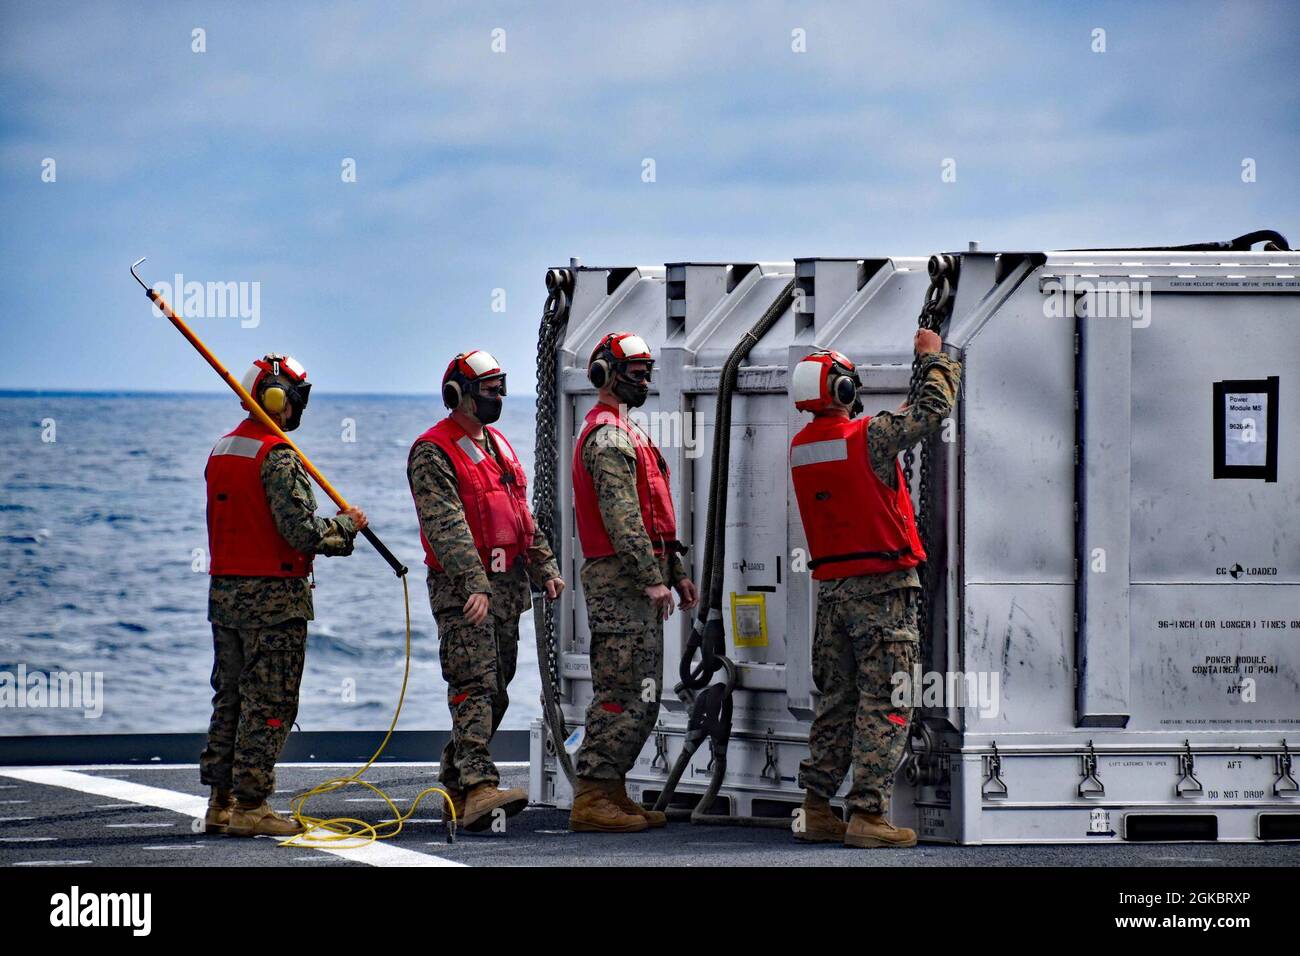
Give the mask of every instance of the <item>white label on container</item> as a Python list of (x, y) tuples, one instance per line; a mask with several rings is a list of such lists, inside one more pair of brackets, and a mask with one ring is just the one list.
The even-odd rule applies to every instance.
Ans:
[(1261, 392), (1227, 393), (1225, 397), (1225, 464), (1229, 466), (1263, 466), (1267, 465), (1268, 439), (1268, 395)]

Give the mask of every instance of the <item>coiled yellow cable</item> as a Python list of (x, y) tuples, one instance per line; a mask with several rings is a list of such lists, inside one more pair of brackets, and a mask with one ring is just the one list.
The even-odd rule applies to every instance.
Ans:
[[(437, 793), (443, 795), (445, 807), (451, 807), (448, 840), (454, 842), (457, 822), (455, 807), (447, 791), (440, 787), (429, 787), (419, 793), (406, 813), (401, 813), (395, 803), (381, 788), (359, 778), (371, 767), (384, 751), (397, 725), (408, 684), (411, 662), (411, 617), (407, 577), (403, 574), (402, 580), (405, 609), (405, 667), (402, 686), (395, 712), (387, 732), (379, 747), (365, 765), (348, 777), (331, 779), (293, 798), (291, 802), (291, 815), (306, 831), (283, 841), (278, 846), (313, 846), (323, 844), (331, 845), (351, 841), (334, 849), (357, 849), (383, 839), (389, 839), (399, 834), (405, 821), (409, 819), (427, 795)], [(351, 784), (364, 786), (385, 801), (394, 818), (377, 825), (354, 818), (317, 818), (308, 816), (302, 811), (307, 801), (313, 797), (337, 791)]]

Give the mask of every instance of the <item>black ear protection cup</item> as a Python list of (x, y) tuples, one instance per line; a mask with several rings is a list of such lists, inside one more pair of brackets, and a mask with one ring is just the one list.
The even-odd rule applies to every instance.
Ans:
[(838, 375), (832, 384), (831, 393), (834, 400), (837, 404), (847, 408), (853, 405), (857, 397), (857, 389), (856, 384), (852, 377), (845, 375)]
[(589, 379), (596, 388), (603, 388), (609, 380), (609, 364), (603, 359), (597, 359), (590, 364), (588, 372)]
[(264, 409), (273, 414), (277, 414), (283, 411), (288, 401), (288, 394), (284, 388), (273, 383), (262, 390), (261, 403)]
[(462, 393), (459, 384), (453, 380), (445, 383), (442, 388), (442, 396), (445, 407), (454, 411), (460, 404)]

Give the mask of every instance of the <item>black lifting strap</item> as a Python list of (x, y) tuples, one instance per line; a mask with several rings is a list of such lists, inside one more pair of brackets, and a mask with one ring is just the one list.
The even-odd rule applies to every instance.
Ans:
[(687, 546), (677, 539), (661, 539), (655, 543), (656, 549), (661, 549), (666, 553), (674, 553), (680, 555), (685, 555), (689, 550)]

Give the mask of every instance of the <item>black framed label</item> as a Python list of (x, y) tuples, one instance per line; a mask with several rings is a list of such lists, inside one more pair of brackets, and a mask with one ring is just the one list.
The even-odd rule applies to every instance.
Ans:
[(1249, 380), (1227, 380), (1214, 383), (1214, 478), (1260, 479), (1269, 482), (1277, 481), (1279, 376)]

